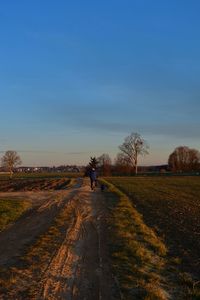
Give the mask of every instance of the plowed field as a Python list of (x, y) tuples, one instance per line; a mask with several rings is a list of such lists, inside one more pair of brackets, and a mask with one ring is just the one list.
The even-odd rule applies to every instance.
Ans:
[(5, 180), (1, 180), (0, 183), (0, 192), (4, 192), (23, 191), (30, 191), (49, 190), (54, 190), (65, 189), (69, 183), (70, 181), (71, 180), (64, 178), (60, 178), (62, 179), (23, 179)]
[(194, 277), (200, 278), (200, 177), (135, 177), (124, 178), (109, 178), (109, 180), (126, 193), (132, 200), (133, 205), (143, 216), (145, 223), (151, 227), (154, 228), (158, 235), (162, 237), (164, 241), (167, 245), (169, 250), (169, 254), (179, 259), (180, 263), (180, 269), (184, 272), (188, 272), (194, 275)]

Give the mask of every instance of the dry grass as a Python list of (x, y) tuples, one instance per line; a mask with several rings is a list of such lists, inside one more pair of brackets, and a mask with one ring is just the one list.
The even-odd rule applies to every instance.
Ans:
[[(115, 276), (116, 276), (124, 299), (151, 299), (164, 300), (169, 299), (168, 293), (165, 289), (166, 282), (163, 273), (165, 262), (165, 257), (167, 250), (163, 243), (150, 228), (145, 225), (140, 214), (134, 209), (129, 200), (124, 194), (111, 184), (105, 181), (110, 190), (107, 194), (107, 203), (110, 213), (110, 218), (109, 222), (110, 228), (110, 246), (113, 270)], [(113, 192), (117, 197), (113, 197)]]

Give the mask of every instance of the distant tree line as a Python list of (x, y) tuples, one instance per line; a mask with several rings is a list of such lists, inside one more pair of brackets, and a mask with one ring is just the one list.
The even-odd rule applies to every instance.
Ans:
[(21, 168), (17, 167), (22, 164), (21, 158), (17, 152), (12, 150), (7, 150), (1, 159), (1, 164), (0, 171), (3, 172), (8, 172), (11, 180), (14, 172), (21, 172), (25, 173), (36, 172), (40, 173), (43, 172), (79, 172), (83, 170), (81, 168), (76, 166), (77, 165), (63, 165), (56, 167), (55, 166), (51, 167), (19, 167)]
[[(138, 166), (138, 160), (139, 156), (143, 156), (149, 153), (149, 147), (148, 143), (144, 140), (140, 134), (133, 132), (125, 138), (123, 143), (119, 147), (120, 152), (117, 155), (113, 163), (108, 153), (103, 153), (99, 158), (91, 157), (90, 161), (85, 170), (86, 175), (91, 168), (98, 169), (98, 173), (103, 176), (118, 175), (130, 175), (134, 174), (137, 175), (138, 171), (141, 172), (159, 172), (164, 172), (168, 171), (181, 173), (182, 172), (200, 172), (200, 153), (197, 149), (193, 149), (186, 146), (180, 146), (176, 148), (169, 156), (168, 161), (168, 165), (149, 167), (144, 167)], [(16, 167), (22, 163), (20, 157), (16, 151), (9, 150), (5, 152), (5, 153), (1, 159), (1, 165), (3, 169), (9, 172), (11, 178)], [(63, 166), (48, 168), (47, 166), (48, 171), (57, 171), (61, 172), (72, 170), (77, 172), (81, 169), (75, 166), (67, 166), (63, 165)]]
[(178, 173), (185, 172), (191, 172), (200, 171), (200, 153), (197, 149), (192, 149), (186, 146), (180, 146), (176, 148), (169, 156), (168, 160), (168, 164), (160, 166), (154, 166), (144, 167), (138, 166), (138, 160), (139, 156), (143, 156), (149, 153), (149, 147), (148, 143), (144, 140), (140, 134), (134, 132), (127, 136), (124, 140), (123, 144), (119, 146), (120, 151), (117, 155), (113, 163), (112, 162), (109, 154), (105, 153), (98, 157), (91, 157), (88, 165), (86, 168), (86, 173), (92, 166), (98, 170), (99, 175), (105, 176), (116, 175), (130, 175), (134, 174), (137, 175), (138, 171), (141, 172), (161, 172), (159, 173), (172, 172)]
[(108, 176), (112, 174), (118, 173), (120, 174), (133, 173), (137, 174), (138, 170), (138, 158), (139, 156), (148, 154), (149, 145), (141, 136), (140, 134), (134, 132), (127, 136), (124, 140), (123, 144), (119, 146), (120, 151), (117, 156), (113, 165), (109, 154), (105, 153), (101, 155), (101, 156), (97, 158), (92, 156), (89, 163), (86, 167), (86, 175), (91, 167), (92, 168), (98, 169), (99, 175)]
[(200, 153), (198, 150), (189, 148), (190, 147), (184, 146), (179, 146), (169, 155), (168, 164), (170, 168), (173, 172), (181, 172), (196, 171), (200, 169)]

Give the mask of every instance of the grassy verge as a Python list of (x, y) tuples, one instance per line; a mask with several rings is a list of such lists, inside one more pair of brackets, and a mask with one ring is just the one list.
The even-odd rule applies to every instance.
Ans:
[[(164, 274), (165, 264), (165, 258), (167, 250), (164, 244), (155, 234), (150, 228), (145, 225), (140, 214), (133, 208), (127, 196), (124, 194), (113, 185), (104, 180), (104, 183), (109, 187), (108, 197), (109, 201), (108, 203), (110, 211), (110, 246), (113, 272), (119, 284), (123, 300), (124, 299), (143, 299), (148, 300), (153, 299), (161, 300), (170, 299), (166, 288), (167, 284)], [(117, 197), (113, 198), (113, 192)]]
[(30, 203), (28, 201), (20, 199), (2, 198), (4, 199), (0, 199), (0, 231), (1, 231), (6, 228), (7, 225), (15, 221), (30, 207)]

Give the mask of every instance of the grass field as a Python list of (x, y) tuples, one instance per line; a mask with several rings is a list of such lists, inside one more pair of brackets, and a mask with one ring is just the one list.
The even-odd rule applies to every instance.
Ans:
[(20, 199), (4, 198), (0, 198), (0, 231), (1, 231), (6, 228), (6, 227), (8, 224), (13, 222), (21, 216), (27, 209), (29, 207), (30, 203), (27, 201)]
[[(180, 275), (180, 280), (187, 281), (192, 291), (194, 284), (199, 285), (200, 271), (200, 177), (114, 177), (107, 178), (107, 180), (128, 196), (131, 201), (133, 207), (141, 214), (145, 224), (154, 229), (154, 232), (161, 238), (167, 249), (167, 258), (177, 262)], [(199, 293), (197, 298), (193, 297), (190, 299), (199, 299)]]
[[(79, 173), (63, 172), (56, 172), (50, 173), (47, 172), (43, 173), (14, 173), (13, 175), (13, 179), (24, 179), (45, 178), (61, 178), (65, 177), (70, 178), (75, 178), (83, 176), (83, 173)], [(9, 178), (9, 174), (2, 174), (0, 172), (0, 181), (3, 180), (8, 180)]]

